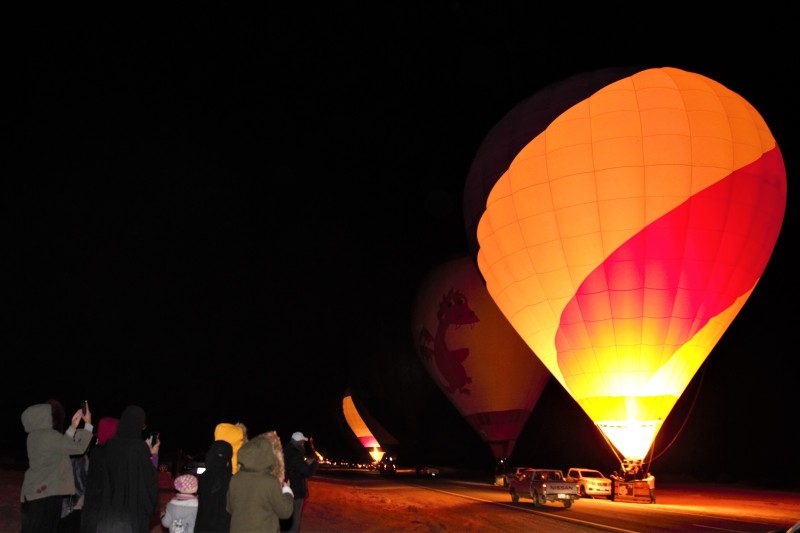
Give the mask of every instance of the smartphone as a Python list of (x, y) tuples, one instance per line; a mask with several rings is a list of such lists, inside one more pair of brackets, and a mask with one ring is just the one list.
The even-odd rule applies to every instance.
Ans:
[(160, 435), (158, 431), (155, 431), (151, 433), (150, 438), (150, 446), (154, 446), (159, 440)]
[(82, 414), (85, 415), (86, 415), (87, 411), (87, 404), (88, 406), (87, 400), (84, 400), (82, 403), (82, 408), (81, 406)]

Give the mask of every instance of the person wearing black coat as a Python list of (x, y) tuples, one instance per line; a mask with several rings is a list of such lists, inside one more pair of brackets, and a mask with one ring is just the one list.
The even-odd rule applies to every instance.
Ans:
[(316, 473), (319, 463), (316, 456), (306, 457), (305, 448), (305, 442), (310, 440), (301, 432), (294, 432), (288, 444), (284, 448), (284, 459), (286, 474), (289, 480), (291, 488), (294, 494), (294, 512), (291, 521), (291, 528), (287, 531), (295, 533), (299, 532), (303, 506), (308, 494), (307, 479)]
[(105, 448), (108, 441), (117, 431), (119, 419), (111, 417), (102, 417), (98, 424), (97, 437), (89, 452), (89, 466), (87, 474), (83, 508), (80, 520), (80, 533), (96, 533), (97, 529), (99, 513), (107, 503), (104, 498), (111, 492), (106, 469)]
[(233, 453), (232, 445), (228, 442), (223, 440), (216, 440), (211, 445), (205, 456), (205, 469), (198, 477), (198, 509), (194, 533), (229, 533), (231, 517), (226, 508), (228, 487), (232, 476), (231, 462)]
[(159, 452), (160, 442), (150, 445), (143, 435), (146, 418), (144, 410), (138, 405), (129, 405), (121, 414), (116, 434), (107, 442), (105, 450), (105, 459), (110, 491), (100, 511), (97, 531), (105, 533), (149, 533), (151, 517), (159, 510), (159, 500), (156, 469), (152, 457)]

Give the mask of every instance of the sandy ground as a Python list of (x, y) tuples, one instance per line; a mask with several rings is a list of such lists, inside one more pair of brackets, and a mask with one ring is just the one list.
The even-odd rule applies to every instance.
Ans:
[[(307, 533), (339, 532), (360, 533), (394, 533), (400, 531), (445, 531), (439, 528), (450, 520), (441, 515), (440, 509), (432, 499), (432, 493), (424, 489), (410, 489), (404, 486), (377, 491), (351, 483), (317, 477), (309, 481), (310, 496), (305, 506), (302, 522), (302, 532)], [(19, 533), (21, 527), (19, 501), (19, 492), (24, 470), (0, 470), (0, 533)], [(448, 531), (488, 531), (485, 527), (465, 527), (464, 519), (458, 518)], [(161, 489), (162, 510), (175, 492)], [(168, 531), (154, 519), (151, 533), (164, 533)], [(480, 518), (466, 521), (481, 523)]]
[[(353, 480), (343, 480), (317, 476), (309, 481), (310, 496), (306, 503), (302, 521), (302, 532), (309, 533), (348, 532), (355, 533), (434, 532), (454, 531), (465, 532), (501, 532), (497, 524), (489, 522), (487, 517), (457, 511), (464, 502), (456, 497), (406, 485), (376, 487)], [(751, 516), (757, 515), (759, 509), (769, 508), (771, 515), (778, 509), (787, 517), (787, 521), (800, 519), (800, 493), (785, 493), (778, 499), (772, 494), (769, 502), (758, 502), (747, 492), (734, 488), (718, 487), (711, 493), (707, 487), (687, 486), (659, 489), (658, 504), (679, 505), (683, 508), (717, 506), (732, 507)], [(0, 533), (16, 533), (20, 532), (19, 491), (24, 471), (19, 470), (0, 470)], [(172, 496), (172, 491), (162, 489), (162, 508)], [(151, 533), (165, 533), (159, 523), (154, 522)]]

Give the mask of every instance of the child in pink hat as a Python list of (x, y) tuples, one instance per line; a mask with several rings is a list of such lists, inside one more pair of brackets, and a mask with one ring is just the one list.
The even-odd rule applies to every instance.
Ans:
[(198, 505), (197, 493), (198, 485), (198, 479), (193, 475), (189, 474), (185, 474), (176, 477), (174, 481), (174, 486), (178, 493), (167, 503), (165, 511), (161, 518), (162, 526), (169, 528), (170, 533), (193, 533), (197, 515)]

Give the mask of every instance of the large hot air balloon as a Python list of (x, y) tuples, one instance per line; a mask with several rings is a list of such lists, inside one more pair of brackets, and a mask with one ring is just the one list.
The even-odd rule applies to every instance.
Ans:
[(607, 69), (575, 76), (542, 90), (510, 111), (481, 143), (465, 186), (465, 224), (489, 293), (519, 334), (602, 432), (615, 451), (631, 463), (645, 459), (665, 418), (754, 289), (768, 261), (780, 231), (786, 203), (786, 176), (781, 153), (765, 121), (751, 104), (721, 84), (700, 74), (669, 67), (646, 69)]
[(356, 402), (348, 388), (345, 392), (342, 403), (343, 413), (348, 425), (362, 444), (368, 451), (374, 462), (379, 462), (387, 451), (382, 446), (389, 446), (397, 444), (397, 441), (379, 424), (370, 416), (365, 407), (361, 406), (360, 409), (356, 407)]
[(412, 335), (422, 362), (437, 384), (471, 426), (489, 446), (497, 461), (510, 457), (520, 432), (524, 426), (550, 377), (550, 373), (534, 355), (502, 314), (487, 291), (473, 259), (463, 255), (443, 263), (430, 272), (418, 290), (412, 316)]

